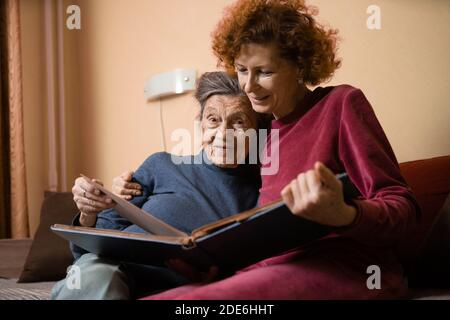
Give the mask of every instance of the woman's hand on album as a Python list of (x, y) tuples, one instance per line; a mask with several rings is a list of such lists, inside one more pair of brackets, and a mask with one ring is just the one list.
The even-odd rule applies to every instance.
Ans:
[[(90, 227), (96, 224), (97, 214), (103, 210), (111, 208), (115, 206), (115, 203), (92, 184), (90, 184), (84, 177), (78, 177), (75, 181), (72, 191), (73, 195), (73, 199), (81, 213), (80, 216), (80, 225)], [(103, 186), (103, 184), (100, 180), (94, 179), (91, 180)]]
[(112, 188), (113, 193), (127, 200), (131, 200), (134, 196), (138, 196), (142, 194), (142, 188), (140, 184), (131, 182), (134, 172), (132, 171), (126, 171), (119, 176), (114, 178)]
[(194, 267), (183, 260), (179, 259), (170, 259), (166, 261), (166, 266), (193, 282), (202, 282), (207, 283), (212, 282), (217, 279), (219, 274), (219, 270), (217, 266), (211, 266), (208, 272), (203, 272), (199, 271)]
[(356, 208), (345, 203), (343, 195), (342, 184), (336, 177), (330, 169), (320, 162), (316, 162), (313, 169), (300, 174), (286, 186), (281, 192), (282, 199), (293, 214), (324, 225), (340, 227), (350, 225), (355, 219), (357, 215)]

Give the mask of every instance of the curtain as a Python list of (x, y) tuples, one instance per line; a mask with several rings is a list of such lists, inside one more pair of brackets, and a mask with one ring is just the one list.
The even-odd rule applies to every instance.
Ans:
[(23, 238), (29, 236), (26, 176), (25, 166), (22, 87), (20, 32), (20, 23), (19, 0), (5, 0), (0, 2), (0, 50), (1, 54), (0, 65), (0, 95), (1, 99), (0, 113), (1, 147), (0, 198), (0, 238)]

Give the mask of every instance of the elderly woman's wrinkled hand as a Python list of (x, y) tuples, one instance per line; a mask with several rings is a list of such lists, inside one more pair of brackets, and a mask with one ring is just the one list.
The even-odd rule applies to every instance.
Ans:
[(123, 198), (124, 199), (129, 200), (133, 198), (133, 196), (138, 196), (142, 194), (142, 188), (140, 184), (131, 182), (134, 172), (132, 171), (126, 171), (119, 176), (114, 178), (112, 188), (113, 193)]
[(349, 225), (355, 220), (357, 213), (356, 208), (345, 203), (343, 195), (342, 184), (336, 177), (333, 172), (320, 162), (316, 162), (314, 169), (308, 171), (300, 174), (281, 191), (282, 198), (287, 206), (293, 214), (324, 225), (340, 227)]
[[(93, 226), (95, 223), (97, 214), (103, 210), (111, 208), (115, 206), (115, 203), (110, 198), (103, 194), (102, 194), (100, 190), (95, 187), (95, 185), (91, 184), (83, 177), (80, 177), (75, 180), (75, 183), (72, 189), (73, 199), (81, 213), (80, 218), (80, 224), (83, 226)], [(103, 183), (99, 180), (93, 179), (93, 181), (103, 186)]]

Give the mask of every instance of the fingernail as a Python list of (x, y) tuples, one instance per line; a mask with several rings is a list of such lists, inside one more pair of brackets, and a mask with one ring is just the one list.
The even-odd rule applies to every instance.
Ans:
[(141, 191), (136, 191), (135, 194), (137, 195), (141, 195)]
[(97, 189), (96, 188), (95, 193), (96, 195), (100, 195), (100, 191)]
[(112, 199), (109, 198), (107, 199), (106, 200), (107, 203), (112, 203)]

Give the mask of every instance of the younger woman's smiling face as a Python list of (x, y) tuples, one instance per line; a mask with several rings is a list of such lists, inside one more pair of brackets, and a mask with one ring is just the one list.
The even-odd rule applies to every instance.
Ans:
[(213, 95), (206, 101), (201, 120), (202, 138), (202, 145), (210, 161), (217, 166), (222, 167), (237, 167), (239, 163), (243, 163), (249, 151), (248, 139), (245, 138), (246, 131), (250, 129), (257, 129), (257, 117), (246, 97), (222, 95)]
[(285, 116), (294, 110), (303, 92), (303, 89), (298, 80), (302, 77), (297, 65), (290, 61), (281, 57), (278, 49), (275, 43), (262, 44), (250, 43), (242, 46), (240, 52), (235, 60), (235, 66), (240, 85), (250, 99), (253, 108), (256, 112), (263, 113), (272, 113), (277, 119)]

